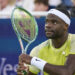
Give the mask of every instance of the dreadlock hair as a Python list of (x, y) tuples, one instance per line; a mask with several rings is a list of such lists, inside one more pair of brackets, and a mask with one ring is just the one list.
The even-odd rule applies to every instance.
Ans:
[(70, 18), (71, 18), (70, 14), (66, 8), (55, 8), (60, 11)]

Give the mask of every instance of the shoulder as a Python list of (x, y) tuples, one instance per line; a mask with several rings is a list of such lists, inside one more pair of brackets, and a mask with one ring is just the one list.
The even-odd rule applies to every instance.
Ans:
[(39, 51), (45, 46), (48, 44), (48, 40), (44, 42), (35, 47), (31, 50), (30, 55), (30, 56), (34, 57), (32, 56), (38, 56)]
[(70, 52), (75, 54), (75, 34), (70, 34), (71, 42), (71, 48)]
[(75, 39), (75, 34), (69, 34), (74, 41)]

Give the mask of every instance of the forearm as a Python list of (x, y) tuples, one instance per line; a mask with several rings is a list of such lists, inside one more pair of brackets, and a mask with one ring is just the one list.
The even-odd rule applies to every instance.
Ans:
[[(25, 59), (23, 60), (23, 58), (21, 58), (22, 61), (28, 64), (30, 64), (36, 67), (42, 71), (44, 70), (46, 72), (48, 73), (51, 74), (51, 73), (54, 73), (55, 75), (73, 75), (73, 73), (75, 73), (75, 55), (72, 54), (68, 56), (68, 58), (66, 62), (66, 65), (63, 66), (60, 65), (58, 66), (58, 65), (52, 65), (52, 64), (49, 64), (47, 62), (41, 59), (36, 57), (30, 57), (31, 56), (25, 55), (24, 53), (23, 55), (25, 55), (24, 57)], [(29, 60), (28, 59), (29, 58)], [(28, 57), (28, 58), (27, 57)], [(26, 59), (27, 59), (27, 60)], [(59, 63), (59, 62), (58, 62)], [(52, 75), (53, 75), (53, 74)]]
[[(56, 65), (48, 64), (48, 63), (36, 57), (34, 58), (32, 58), (31, 62), (33, 63), (30, 63), (34, 66), (35, 66), (41, 70), (43, 70), (48, 73), (54, 75), (52, 73), (56, 74), (57, 75), (72, 75), (73, 73), (74, 72), (72, 63), (70, 64), (62, 65), (64, 66), (58, 65), (60, 66)], [(37, 58), (37, 62), (36, 60)]]
[(28, 75), (38, 75), (36, 74), (35, 74), (29, 71), (27, 74)]
[(50, 73), (54, 72), (53, 73), (60, 75), (72, 75), (72, 73), (68, 66), (60, 66), (52, 65), (47, 63), (44, 67), (44, 71), (50, 74)]

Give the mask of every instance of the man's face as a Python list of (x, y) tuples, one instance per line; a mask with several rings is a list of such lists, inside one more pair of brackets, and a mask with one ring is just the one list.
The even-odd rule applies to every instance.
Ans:
[(45, 31), (47, 37), (53, 39), (54, 39), (62, 37), (65, 33), (65, 30), (67, 33), (67, 30), (65, 22), (63, 21), (58, 17), (54, 15), (50, 14), (48, 14), (46, 18)]
[(73, 6), (75, 6), (75, 0), (72, 0)]
[(1, 8), (5, 8), (8, 4), (8, 1), (10, 0), (0, 0)]

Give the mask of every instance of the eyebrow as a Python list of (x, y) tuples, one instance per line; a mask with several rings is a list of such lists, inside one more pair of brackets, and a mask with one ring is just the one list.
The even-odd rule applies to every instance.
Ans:
[(54, 18), (46, 18), (46, 20), (51, 20), (60, 21), (58, 19)]

